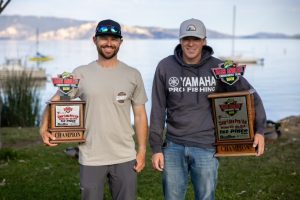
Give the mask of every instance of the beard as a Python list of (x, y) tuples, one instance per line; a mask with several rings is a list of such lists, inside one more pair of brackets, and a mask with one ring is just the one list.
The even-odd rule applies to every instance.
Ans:
[[(99, 55), (102, 55), (100, 56), (108, 60), (109, 59), (110, 59), (117, 55), (118, 51), (119, 51), (119, 47), (109, 46), (105, 45), (107, 46), (102, 46), (98, 47), (97, 45), (97, 50)], [(114, 50), (112, 54), (107, 54), (101, 49), (103, 48), (107, 48), (105, 47), (110, 47)]]

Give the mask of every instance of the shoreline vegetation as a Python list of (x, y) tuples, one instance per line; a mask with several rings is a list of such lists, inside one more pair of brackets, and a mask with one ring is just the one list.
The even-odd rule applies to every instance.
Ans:
[[(76, 144), (61, 144), (52, 148), (44, 146), (38, 132), (38, 128), (26, 128), (17, 127), (13, 128), (0, 128), (0, 199), (80, 199), (79, 182), (79, 165), (76, 158), (68, 156), (64, 151), (71, 146), (76, 147)], [(300, 195), (300, 116), (291, 116), (278, 121), (280, 125), (279, 129), (281, 134), (276, 137), (266, 137), (266, 147), (265, 154), (261, 157), (244, 157), (220, 158), (220, 163), (218, 184), (216, 194), (216, 199), (250, 199), (259, 199), (264, 200), (283, 199), (290, 200), (297, 199)], [(160, 173), (153, 171), (151, 164), (151, 151), (148, 146), (146, 165), (144, 171), (139, 175), (138, 182), (138, 189), (137, 200), (156, 200), (163, 199)], [(190, 200), (194, 199), (191, 183), (189, 185), (186, 199)], [(106, 186), (104, 199), (111, 199), (108, 187)]]

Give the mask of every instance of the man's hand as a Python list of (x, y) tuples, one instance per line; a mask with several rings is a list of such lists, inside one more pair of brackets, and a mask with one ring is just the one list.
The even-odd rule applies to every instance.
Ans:
[(53, 140), (55, 140), (55, 137), (52, 135), (46, 130), (40, 130), (40, 134), (42, 138), (45, 145), (50, 146), (57, 146), (57, 144), (54, 144), (50, 143), (50, 139)]
[[(47, 105), (44, 110), (42, 120), (39, 131), (42, 138), (44, 144), (48, 146), (57, 146), (57, 144), (54, 144), (50, 143), (50, 140), (55, 140), (55, 137), (52, 135), (47, 131), (48, 127), (49, 117), (48, 112), (49, 114), (49, 106)], [(60, 99), (59, 92), (57, 92), (51, 99), (51, 101), (58, 101)]]
[(146, 151), (139, 151), (137, 154), (136, 159), (136, 163), (134, 167), (134, 169), (137, 173), (141, 172), (144, 168), (145, 167)]
[(259, 156), (263, 155), (264, 151), (265, 144), (264, 140), (264, 136), (258, 133), (256, 133), (254, 137), (254, 140), (253, 147), (257, 147), (257, 151), (256, 156)]
[(152, 165), (154, 169), (159, 171), (163, 171), (164, 167), (164, 158), (163, 153), (156, 153), (152, 155)]
[(147, 117), (146, 113), (145, 106), (144, 104), (140, 105), (136, 105), (132, 106), (134, 115), (134, 120), (135, 130), (137, 138), (138, 148), (138, 152), (136, 158), (136, 163), (134, 167), (134, 169), (137, 173), (141, 172), (144, 168), (145, 167), (146, 151), (148, 132)]

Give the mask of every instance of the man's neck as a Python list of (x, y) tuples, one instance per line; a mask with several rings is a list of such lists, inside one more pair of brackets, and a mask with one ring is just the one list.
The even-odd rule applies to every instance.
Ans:
[(118, 64), (119, 62), (117, 58), (116, 57), (111, 59), (98, 58), (97, 63), (101, 66), (105, 68), (115, 68)]
[(201, 54), (199, 57), (192, 59), (186, 58), (183, 54), (183, 61), (187, 64), (194, 65), (195, 64), (199, 64), (201, 60)]

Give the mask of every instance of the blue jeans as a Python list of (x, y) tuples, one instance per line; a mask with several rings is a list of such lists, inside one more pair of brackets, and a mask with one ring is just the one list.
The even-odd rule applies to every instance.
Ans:
[(164, 160), (163, 183), (163, 187), (165, 200), (184, 200), (187, 188), (189, 176), (190, 175), (194, 190), (195, 196), (195, 200), (213, 200), (215, 196), (215, 191), (217, 182), (218, 164), (219, 166), (218, 159), (214, 157), (215, 148), (207, 149), (195, 147), (188, 147), (176, 144), (167, 140), (167, 144), (165, 148), (163, 148)]

